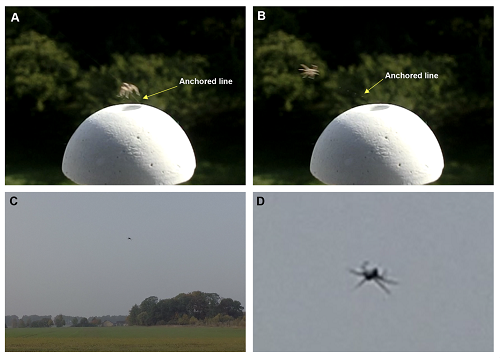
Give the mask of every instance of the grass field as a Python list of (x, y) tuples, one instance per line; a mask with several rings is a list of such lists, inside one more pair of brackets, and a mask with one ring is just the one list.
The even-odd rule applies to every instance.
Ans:
[(167, 352), (180, 351), (184, 352), (195, 351), (245, 351), (245, 328), (239, 328), (172, 326), (155, 326), (149, 327), (132, 326), (128, 327), (88, 327), (46, 328), (21, 328), (5, 330), (5, 352), (33, 351), (38, 352), (49, 351), (76, 352), (91, 351), (144, 351)]

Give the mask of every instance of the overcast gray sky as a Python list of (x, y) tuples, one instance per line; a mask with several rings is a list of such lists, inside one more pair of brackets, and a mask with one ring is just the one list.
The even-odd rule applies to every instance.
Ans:
[[(265, 198), (265, 205), (254, 207), (254, 351), (493, 351), (493, 193), (255, 193)], [(365, 259), (388, 271), (388, 277), (398, 280), (400, 285), (390, 286), (392, 294), (388, 295), (371, 281), (354, 290), (361, 278), (350, 273), (347, 269), (359, 267)]]
[[(178, 294), (200, 290), (240, 301), (245, 308), (245, 193), (6, 193), (6, 315), (56, 315), (60, 313), (73, 316), (127, 315), (130, 308), (151, 295), (161, 299), (174, 297)], [(11, 206), (9, 200), (14, 194), (19, 205)]]

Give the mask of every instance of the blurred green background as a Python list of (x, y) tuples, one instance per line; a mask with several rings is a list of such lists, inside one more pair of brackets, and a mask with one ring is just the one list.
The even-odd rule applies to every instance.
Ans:
[[(442, 148), (445, 164), (442, 176), (435, 184), (493, 184), (493, 7), (406, 7), (402, 8), (384, 7), (327, 7), (301, 8), (255, 7), (254, 20), (258, 11), (265, 11), (265, 20), (254, 22), (254, 184), (321, 184), (309, 171), (310, 158), (316, 141), (324, 129), (336, 116), (353, 107), (371, 103), (391, 103), (411, 110), (423, 119), (435, 134)], [(366, 95), (364, 91), (383, 79), (386, 73), (415, 73), (426, 72), (439, 74), (438, 80), (384, 80)], [(316, 64), (320, 73), (315, 79), (303, 78), (298, 70), (301, 64)]]
[[(193, 178), (185, 184), (245, 184), (245, 7), (140, 7), (81, 7), (42, 7), (36, 8), (6, 7), (6, 184), (74, 184), (63, 175), (61, 168), (63, 155), (67, 142), (78, 126), (90, 115), (105, 107), (122, 103), (144, 103), (161, 109), (177, 121), (187, 134), (195, 151), (197, 166)], [(233, 85), (183, 85), (145, 100), (141, 97), (178, 85), (181, 77), (186, 78), (210, 79), (220, 77), (233, 80)], [(139, 88), (142, 96), (128, 99), (117, 97), (122, 82), (132, 83)], [(19, 16), (20, 22), (10, 22), (14, 13)]]

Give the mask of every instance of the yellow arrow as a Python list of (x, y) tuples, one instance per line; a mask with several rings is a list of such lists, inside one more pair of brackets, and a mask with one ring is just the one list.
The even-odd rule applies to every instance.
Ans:
[(177, 87), (178, 86), (174, 86), (174, 87), (164, 90), (154, 94), (147, 96), (149, 95), (146, 95), (142, 98), (145, 99), (149, 99), (147, 98), (158, 94), (169, 90)]
[(364, 93), (367, 94), (365, 93), (369, 93), (369, 90), (370, 90), (380, 83), (383, 79), (382, 79), (369, 89), (367, 89), (366, 89)]

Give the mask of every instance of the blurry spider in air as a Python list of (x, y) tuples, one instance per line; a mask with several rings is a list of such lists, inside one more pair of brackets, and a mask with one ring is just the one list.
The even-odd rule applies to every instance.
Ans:
[(383, 271), (380, 274), (377, 268), (368, 269), (367, 267), (369, 263), (366, 260), (362, 265), (360, 271), (349, 269), (350, 272), (358, 276), (362, 276), (364, 278), (354, 287), (356, 288), (360, 287), (364, 283), (367, 281), (373, 281), (382, 289), (388, 294), (390, 294), (389, 289), (383, 284), (391, 284), (395, 285), (399, 283), (395, 281), (390, 279), (385, 276), (387, 272)]
[(307, 66), (303, 64), (300, 65), (304, 68), (299, 68), (299, 71), (303, 71), (302, 76), (303, 74), (302, 78), (306, 78), (307, 77), (311, 79), (314, 79), (314, 75), (315, 76), (319, 75), (318, 67), (316, 65), (312, 65), (312, 69)]
[(124, 97), (129, 98), (129, 95), (134, 93), (135, 92), (139, 97), (140, 95), (138, 88), (135, 85), (126, 83), (124, 83), (126, 82), (122, 83), (118, 97)]

